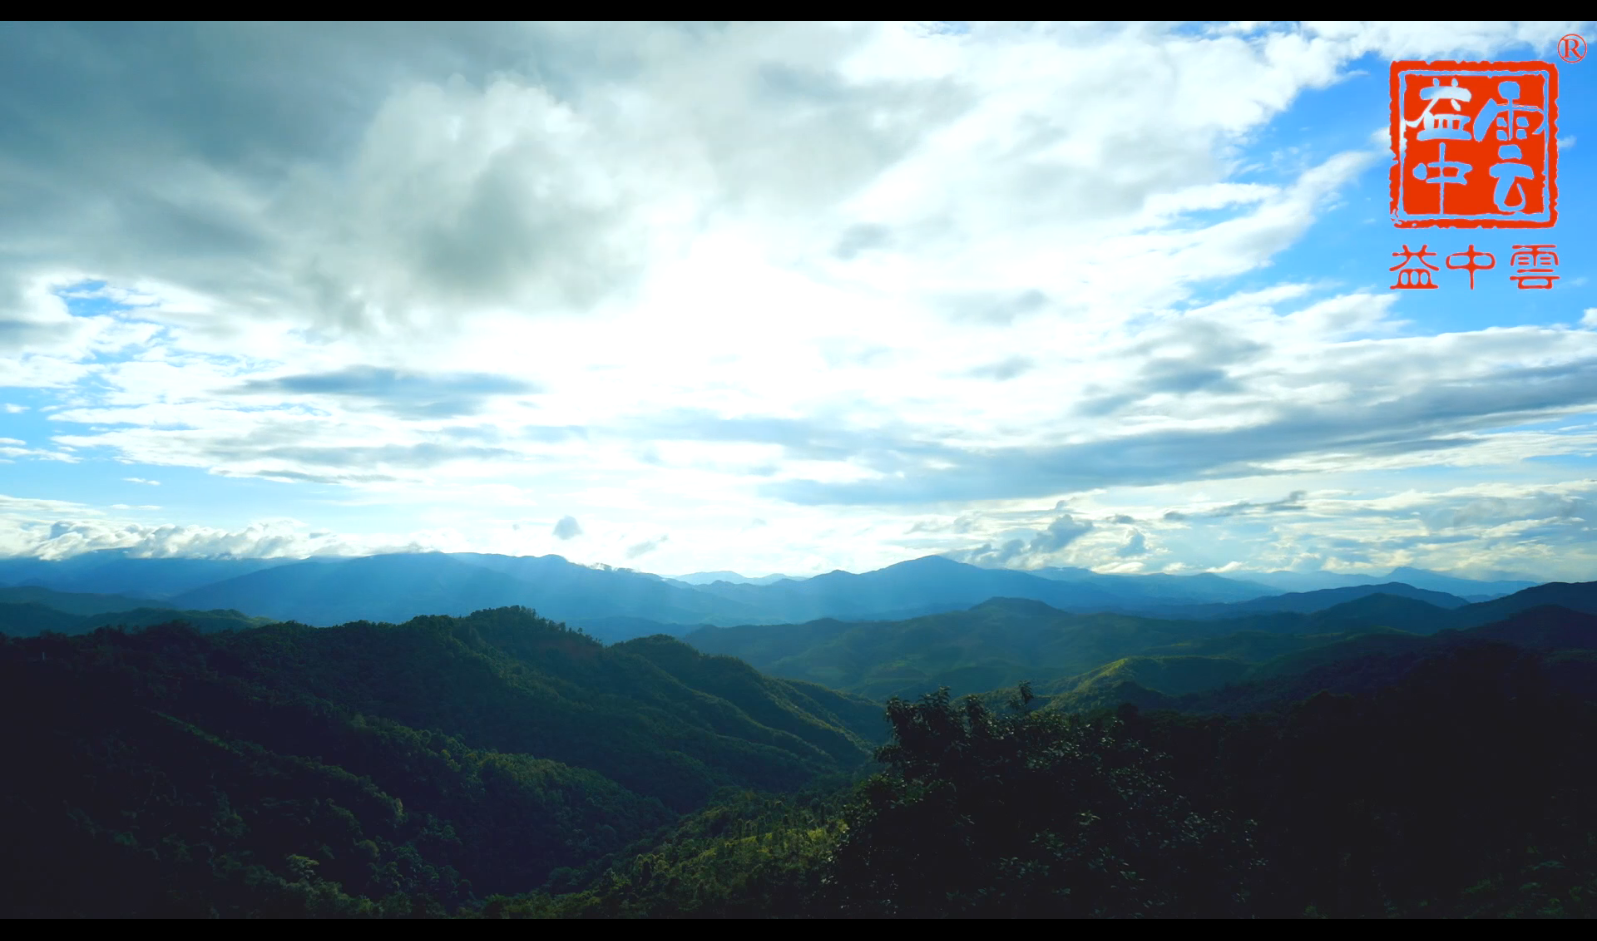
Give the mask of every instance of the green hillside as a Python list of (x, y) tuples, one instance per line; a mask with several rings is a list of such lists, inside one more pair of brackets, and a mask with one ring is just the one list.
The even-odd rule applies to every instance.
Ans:
[(68, 613), (37, 603), (0, 603), (0, 634), (23, 636), (49, 631), (59, 633), (74, 633), (86, 619), (82, 616)]
[(957, 696), (1031, 681), (1043, 687), (1133, 656), (1197, 656), (1255, 662), (1341, 640), (1360, 633), (1394, 630), (1399, 623), (1435, 632), (1447, 626), (1448, 611), (1411, 599), (1376, 594), (1313, 613), (1277, 612), (1220, 620), (1166, 620), (1114, 614), (1072, 614), (1026, 599), (994, 599), (965, 611), (942, 613), (900, 621), (852, 623), (829, 620), (801, 624), (699, 629), (682, 638), (704, 652), (736, 656), (769, 674), (818, 683), (881, 701), (892, 695), (914, 697), (946, 686)]
[(1391, 683), (1355, 696), (1315, 695), (1237, 718), (1120, 708), (1083, 717), (1016, 701), (1014, 712), (940, 694), (888, 705), (893, 741), (878, 753), (883, 768), (834, 813), (826, 803), (738, 802), (713, 809), (550, 892), (492, 900), (483, 913), (501, 916), (836, 915), (871, 917), (1597, 917), (1597, 686), (1572, 699), (1547, 680), (1560, 659), (1478, 638), (1469, 643), (1439, 642)]
[[(203, 633), (244, 629), (274, 623), (269, 618), (249, 616), (235, 610), (194, 611), (159, 607), (142, 607), (131, 610), (119, 609), (102, 612), (94, 610), (103, 600), (114, 596), (79, 595), (51, 591), (49, 603), (0, 603), (0, 633), (15, 636), (31, 636), (42, 633), (83, 634), (105, 627), (137, 628), (176, 622), (182, 622)], [(56, 605), (91, 611), (95, 613), (72, 613)], [(124, 604), (128, 599), (115, 598)]]
[(1132, 683), (1172, 696), (1177, 696), (1218, 687), (1237, 680), (1249, 672), (1249, 666), (1241, 661), (1222, 657), (1180, 656), (1153, 657), (1136, 656), (1116, 660), (1083, 674), (1038, 684), (1035, 688), (1038, 693), (1056, 696), (1111, 688), (1126, 683)]
[[(970, 611), (886, 624), (819, 623), (763, 639), (792, 657), (823, 649), (879, 678), (884, 651), (917, 668), (1029, 670), (1143, 645), (1018, 694), (956, 700), (945, 691), (882, 705), (654, 635), (610, 646), (519, 608), (323, 628), (287, 624), (205, 633), (183, 626), (0, 638), (0, 706), (22, 719), (0, 727), (0, 746), (17, 759), (0, 766), (0, 916), (414, 916), (545, 917), (996, 916), (1597, 915), (1597, 616), (1543, 605), (1471, 630), (1306, 633), (1321, 623), (1349, 623), (1346, 611), (1207, 624), (1210, 630), (1265, 623), (1275, 629), (1206, 634), (1196, 623), (1069, 615), (1034, 602), (997, 601)], [(61, 614), (34, 604), (14, 616)]]
[(10, 714), (40, 717), (4, 726), (6, 754), (30, 756), (0, 772), (0, 814), (9, 880), (0, 909), (8, 914), (120, 911), (140, 914), (252, 914), (365, 911), (397, 892), (410, 905), (453, 910), (473, 895), (537, 887), (557, 868), (589, 863), (704, 803), (726, 785), (782, 792), (860, 767), (885, 731), (878, 708), (840, 694), (760, 676), (741, 663), (706, 658), (668, 638), (612, 649), (519, 608), (421, 619), (401, 625), (352, 624), (326, 630), (287, 625), (205, 635), (183, 626), (5, 640), (0, 650), (0, 701)]

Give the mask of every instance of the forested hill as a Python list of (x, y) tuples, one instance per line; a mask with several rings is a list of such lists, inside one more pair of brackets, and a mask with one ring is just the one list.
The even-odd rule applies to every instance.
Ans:
[(6, 914), (238, 914), (300, 904), (303, 886), (345, 896), (427, 898), (452, 910), (476, 892), (519, 891), (541, 884), (556, 867), (584, 864), (699, 806), (726, 785), (781, 792), (860, 767), (886, 732), (879, 705), (805, 684), (771, 679), (732, 659), (707, 657), (664, 637), (609, 648), (519, 608), (417, 619), (398, 626), (361, 623), (319, 629), (290, 624), (205, 636), (183, 626), (5, 640), (0, 650), (0, 705), (13, 720), (0, 727), (9, 761), (0, 773)]
[[(63, 634), (85, 634), (103, 627), (136, 628), (181, 622), (201, 632), (236, 630), (273, 623), (270, 618), (252, 617), (235, 610), (190, 611), (163, 607), (138, 607), (131, 610), (119, 608), (99, 613), (75, 614), (62, 610), (60, 606), (72, 604), (72, 599), (102, 597), (58, 594), (47, 603), (0, 603), (0, 634), (15, 636), (30, 636), (48, 631)], [(91, 604), (83, 606), (91, 610), (99, 606)]]
[[(608, 647), (520, 608), (319, 629), (289, 624), (207, 635), (182, 626), (0, 641), (0, 744), (13, 759), (0, 766), (0, 916), (476, 915), (481, 916), (1182, 916), (1597, 915), (1597, 618), (1544, 605), (1484, 627), (1422, 635), (1390, 630), (1335, 637), (1262, 630), (1199, 638), (1191, 654), (1147, 652), (1081, 678), (1109, 709), (1079, 715), (1021, 693), (1012, 712), (941, 693), (881, 705), (802, 682), (779, 680), (659, 635)], [(1253, 715), (1140, 714), (1117, 694), (1141, 681), (1176, 691), (1239, 675), (1231, 657), (1275, 651), (1277, 678), (1214, 690)], [(985, 605), (986, 616), (1043, 628), (1059, 613), (1032, 601)], [(874, 743), (881, 773), (856, 782)]]
[[(1289, 608), (1353, 598), (1318, 610), (1251, 610), (1250, 605), (1224, 605), (1240, 612), (1225, 618), (1182, 619), (1065, 612), (1033, 599), (996, 598), (964, 610), (893, 621), (855, 622), (826, 619), (800, 624), (701, 628), (683, 636), (684, 641), (706, 652), (737, 657), (770, 674), (816, 682), (880, 700), (896, 694), (910, 699), (947, 685), (956, 695), (981, 692), (1027, 680), (1039, 683), (1076, 678), (1123, 658), (1141, 656), (1195, 656), (1228, 658), (1253, 663), (1373, 631), (1393, 630), (1419, 636), (1468, 629), (1500, 621), (1527, 610), (1552, 604), (1576, 613), (1597, 613), (1597, 583), (1551, 583), (1482, 603), (1465, 604), (1454, 598), (1445, 608), (1414, 597), (1415, 591), (1398, 595), (1345, 588), (1285, 597)], [(1207, 673), (1221, 683), (1235, 672), (1222, 663)]]

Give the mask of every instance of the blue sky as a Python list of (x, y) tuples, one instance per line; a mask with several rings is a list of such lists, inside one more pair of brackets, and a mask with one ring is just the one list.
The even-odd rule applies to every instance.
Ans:
[[(1591, 63), (1560, 65), (1560, 224), (1552, 231), (1396, 230), (1387, 213), (1387, 67), (1392, 58), (1553, 59), (1556, 38), (1593, 24), (968, 25), (683, 26), (0, 25), (0, 554), (60, 557), (104, 547), (157, 555), (316, 555), (426, 548), (543, 554), (662, 572), (863, 570), (930, 553), (1007, 566), (1080, 565), (1107, 571), (1385, 570), (1408, 564), (1476, 576), (1596, 577), (1597, 296), (1592, 284), (1596, 86)], [(1470, 292), (1456, 272), (1433, 292), (1390, 292), (1392, 251), (1425, 243), (1446, 254), (1473, 244), (1499, 259)], [(1561, 281), (1549, 292), (1517, 291), (1505, 277), (1509, 248), (1530, 236), (1559, 245)]]

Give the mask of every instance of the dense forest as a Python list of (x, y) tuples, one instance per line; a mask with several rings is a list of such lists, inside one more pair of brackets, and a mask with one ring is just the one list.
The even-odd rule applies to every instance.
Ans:
[[(5, 638), (0, 653), (6, 765), (0, 772), (0, 849), (9, 877), (0, 893), (0, 916), (871, 917), (916, 916), (1218, 917), (1591, 916), (1597, 904), (1597, 618), (1532, 597), (1492, 624), (1424, 632), (1289, 611), (1283, 621), (1132, 632), (1092, 668), (962, 697), (934, 687), (882, 701), (768, 673), (661, 635), (608, 646), (522, 607), (317, 629), (294, 624), (199, 630), (182, 623)], [(1003, 602), (980, 607), (966, 620), (1011, 662), (1051, 647), (1096, 653), (1109, 622)], [(1582, 586), (1563, 586), (1558, 598), (1583, 605)]]

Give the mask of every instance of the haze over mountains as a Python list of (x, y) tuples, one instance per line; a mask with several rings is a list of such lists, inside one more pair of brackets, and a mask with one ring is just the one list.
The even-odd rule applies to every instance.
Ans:
[(723, 581), (735, 584), (749, 584), (764, 585), (788, 579), (801, 582), (808, 576), (790, 576), (777, 573), (751, 578), (735, 572), (723, 571), (698, 572), (682, 575), (674, 576), (670, 579), (692, 585), (706, 585), (718, 581)]
[[(1262, 664), (1274, 658), (1371, 635), (1427, 636), (1504, 624), (1531, 611), (1557, 611), (1573, 620), (1597, 614), (1597, 583), (1551, 583), (1488, 602), (1467, 604), (1456, 598), (1397, 585), (1383, 587), (1405, 594), (1343, 588), (1259, 601), (1282, 601), (1274, 608), (1254, 602), (1226, 606), (1227, 616), (1196, 620), (1137, 616), (1117, 613), (1072, 613), (1030, 599), (996, 598), (967, 609), (890, 622), (861, 623), (830, 619), (780, 626), (706, 627), (687, 634), (682, 640), (704, 652), (734, 656), (772, 675), (812, 682), (874, 698), (913, 697), (945, 685), (957, 696), (1012, 686), (1024, 681), (1051, 680), (1055, 690), (1070, 691), (1123, 658), (1141, 658), (1143, 669), (1177, 673), (1185, 679), (1159, 693), (1189, 693), (1198, 674), (1217, 687), (1246, 673), (1237, 664)], [(1512, 641), (1512, 629), (1499, 629), (1492, 637)], [(1112, 673), (1125, 680), (1123, 663)]]
[[(33, 586), (59, 591), (116, 594), (188, 610), (230, 610), (321, 627), (361, 619), (399, 623), (421, 614), (463, 615), (486, 608), (521, 604), (613, 640), (659, 632), (680, 634), (690, 626), (793, 623), (819, 619), (890, 620), (964, 609), (996, 597), (1036, 600), (1063, 611), (1132, 613), (1184, 618), (1216, 618), (1271, 611), (1312, 611), (1375, 592), (1404, 595), (1447, 607), (1498, 594), (1506, 583), (1479, 583), (1412, 570), (1409, 584), (1369, 584), (1298, 594), (1281, 594), (1264, 583), (1217, 575), (1105, 575), (1083, 569), (1047, 568), (1029, 571), (980, 567), (933, 555), (860, 574), (837, 571), (800, 580), (773, 575), (751, 580), (731, 572), (697, 573), (673, 579), (627, 569), (578, 565), (558, 556), (520, 557), (475, 553), (418, 553), (300, 560), (136, 558), (119, 551), (87, 553), (62, 561), (0, 559), (0, 585)], [(1451, 585), (1468, 595), (1447, 595), (1412, 585), (1412, 581)]]

